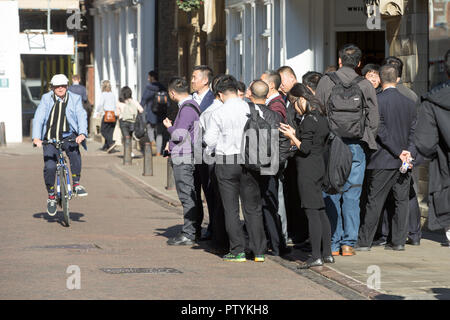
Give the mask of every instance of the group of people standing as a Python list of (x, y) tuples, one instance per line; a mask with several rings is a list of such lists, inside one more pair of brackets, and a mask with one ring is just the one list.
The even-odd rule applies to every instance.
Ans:
[[(212, 240), (213, 245), (225, 252), (224, 261), (264, 261), (266, 254), (283, 255), (289, 252), (289, 245), (294, 242), (303, 250), (311, 252), (311, 257), (299, 267), (306, 268), (334, 262), (334, 255), (351, 256), (357, 251), (367, 251), (376, 245), (385, 245), (385, 249), (404, 250), (405, 244), (420, 245), (420, 219), (414, 182), (411, 178), (411, 173), (422, 159), (448, 156), (448, 137), (441, 141), (441, 133), (431, 106), (427, 109), (419, 107), (417, 96), (400, 82), (403, 64), (399, 58), (387, 57), (381, 66), (367, 65), (362, 68), (363, 77), (356, 72), (361, 66), (362, 51), (356, 46), (348, 43), (339, 50), (339, 67), (325, 73), (309, 72), (302, 77), (302, 83), (298, 82), (294, 71), (289, 66), (267, 71), (250, 83), (248, 89), (231, 75), (215, 75), (209, 66), (196, 66), (192, 74), (191, 83), (180, 77), (171, 78), (167, 89), (170, 99), (178, 104), (176, 118), (164, 118), (163, 123), (171, 137), (166, 148), (173, 168), (176, 189), (183, 207), (184, 221), (181, 232), (167, 241), (168, 245), (191, 245), (200, 240)], [(279, 153), (278, 171), (268, 174), (242, 164), (243, 138), (249, 118), (261, 119), (278, 131)], [(342, 139), (352, 155), (351, 170), (341, 191), (328, 194), (323, 191), (322, 187), (327, 166), (324, 159), (331, 133)], [(445, 177), (441, 177), (439, 183), (431, 182), (438, 174), (430, 174), (430, 184), (436, 194), (430, 196), (445, 202), (436, 206), (435, 223), (441, 228), (448, 228), (448, 166)], [(346, 126), (352, 104), (361, 106), (360, 129)], [(431, 97), (427, 102), (448, 109), (448, 85), (440, 89), (438, 102)], [(201, 189), (205, 195), (209, 216), (208, 230), (202, 235), (203, 208), (201, 198)], [(434, 126), (434, 137), (424, 130), (425, 126)], [(425, 117), (416, 116), (418, 112), (426, 112), (429, 122), (424, 125)], [(433, 148), (426, 142), (433, 138)], [(440, 168), (442, 160), (433, 164)], [(244, 218), (243, 225), (240, 218), (241, 210)], [(202, 158), (197, 159), (198, 147)], [(343, 98), (347, 104), (340, 107)]]

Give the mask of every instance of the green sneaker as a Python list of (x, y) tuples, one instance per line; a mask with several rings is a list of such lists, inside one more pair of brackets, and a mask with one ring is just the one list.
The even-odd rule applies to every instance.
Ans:
[(265, 260), (265, 256), (263, 255), (255, 255), (254, 261), (257, 262), (264, 262)]
[(244, 262), (246, 261), (246, 258), (245, 253), (240, 253), (236, 255), (235, 255), (231, 253), (226, 254), (228, 255), (223, 256), (223, 260), (226, 261)]

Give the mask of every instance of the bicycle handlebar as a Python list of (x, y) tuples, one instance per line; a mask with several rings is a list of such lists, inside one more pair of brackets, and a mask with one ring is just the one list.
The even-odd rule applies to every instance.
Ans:
[[(68, 139), (58, 140), (54, 139), (48, 140), (44, 140), (42, 141), (42, 145), (46, 145), (53, 144), (53, 145), (62, 144), (66, 142), (76, 142), (76, 139), (70, 138)], [(36, 147), (36, 145), (37, 144), (33, 143), (33, 147)]]

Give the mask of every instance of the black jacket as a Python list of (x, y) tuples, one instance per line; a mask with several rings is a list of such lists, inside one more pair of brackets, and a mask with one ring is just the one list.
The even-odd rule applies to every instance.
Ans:
[(402, 95), (396, 88), (389, 88), (377, 95), (378, 103), (378, 107), (380, 118), (376, 140), (377, 144), (377, 151), (372, 154), (366, 169), (398, 169), (402, 164), (399, 156), (403, 150), (410, 151), (413, 158), (416, 158), (416, 150), (414, 142), (414, 132), (416, 125), (416, 115), (415, 102)]
[(430, 230), (436, 230), (450, 226), (450, 210), (447, 214), (436, 215), (435, 211), (435, 207), (438, 202), (450, 201), (450, 122), (450, 80), (448, 82), (434, 89), (422, 98), (422, 103), (419, 110), (418, 121), (415, 136), (415, 141), (418, 151), (425, 157), (431, 159), (429, 166), (429, 181), (428, 185), (429, 201), (429, 209), (428, 220)]

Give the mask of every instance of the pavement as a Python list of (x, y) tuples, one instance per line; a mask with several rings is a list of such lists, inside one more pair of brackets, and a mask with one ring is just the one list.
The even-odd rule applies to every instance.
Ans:
[[(182, 222), (181, 208), (149, 194), (159, 190), (169, 199), (175, 193), (165, 190), (162, 176), (157, 184), (159, 172), (155, 170), (155, 177), (143, 177), (139, 170), (138, 159), (133, 159), (133, 165), (125, 167), (122, 163), (121, 153), (107, 154), (99, 150), (101, 144), (89, 140), (88, 151), (81, 150), (83, 165), (81, 183), (89, 193), (88, 197), (71, 199), (70, 204), (71, 227), (65, 227), (62, 222), (62, 212), (51, 218), (46, 212), (46, 194), (42, 174), (43, 162), (41, 149), (31, 147), (31, 142), (0, 147), (0, 240), (0, 299), (57, 300), (200, 300), (281, 300), (359, 300), (367, 298), (355, 291), (318, 275), (310, 270), (300, 271), (272, 260), (261, 263), (250, 261), (242, 263), (224, 262), (220, 255), (211, 250), (207, 242), (201, 242), (191, 247), (173, 247), (166, 244), (167, 239), (174, 236), (180, 231)], [(158, 167), (156, 158), (154, 169)]]
[[(330, 266), (315, 268), (311, 269), (320, 275), (350, 288), (370, 299), (392, 299), (396, 300), (409, 299), (423, 299), (430, 300), (441, 299), (450, 300), (450, 248), (439, 245), (446, 239), (443, 231), (433, 232), (427, 230), (425, 225), (420, 246), (414, 246), (406, 245), (406, 250), (398, 252), (386, 250), (382, 247), (374, 247), (370, 252), (357, 252), (355, 256), (349, 257), (340, 256), (336, 258), (336, 263)], [(154, 175), (150, 177), (142, 177), (143, 163), (143, 158), (134, 159), (132, 166), (115, 165), (117, 169), (133, 177), (148, 187), (148, 191), (154, 196), (176, 207), (181, 206), (179, 202), (175, 191), (167, 190), (167, 159), (160, 157), (153, 157)], [(293, 252), (284, 258), (270, 257), (273, 261), (292, 267), (299, 261), (307, 260), (308, 255), (292, 247)]]
[[(309, 255), (293, 247), (292, 253), (281, 258), (268, 255), (265, 263), (226, 263), (203, 241), (191, 248), (181, 247), (168, 247), (165, 242), (180, 230), (182, 221), (182, 209), (175, 190), (167, 189), (167, 159), (153, 156), (153, 176), (143, 176), (143, 157), (133, 158), (131, 165), (124, 165), (120, 146), (114, 154), (107, 154), (98, 150), (101, 144), (89, 140), (87, 152), (83, 151), (82, 184), (86, 186), (90, 196), (70, 201), (72, 225), (67, 229), (60, 224), (61, 214), (51, 219), (45, 212), (45, 191), (42, 180), (42, 151), (25, 143), (0, 148), (0, 189), (7, 191), (0, 195), (0, 242), (0, 299), (204, 299), (208, 300), (225, 299), (303, 300), (380, 299), (394, 300), (407, 299), (450, 299), (450, 248), (440, 247), (444, 234), (425, 232), (419, 247), (408, 246), (404, 252), (387, 251), (380, 247), (368, 252), (359, 252), (353, 257), (336, 257), (336, 263), (307, 270), (297, 270), (298, 261), (305, 261)], [(71, 265), (80, 266), (81, 277), (81, 290), (68, 290), (65, 283), (70, 275), (66, 269)], [(116, 274), (116, 268), (124, 268), (131, 274)], [(204, 228), (209, 223), (205, 214)], [(273, 290), (275, 284), (281, 290)], [(270, 273), (270, 283), (266, 278)]]

